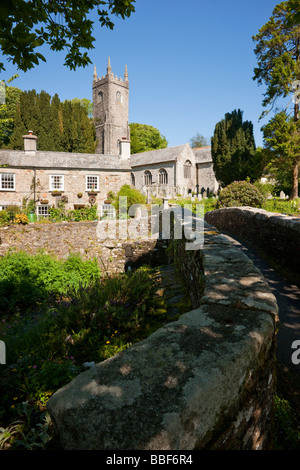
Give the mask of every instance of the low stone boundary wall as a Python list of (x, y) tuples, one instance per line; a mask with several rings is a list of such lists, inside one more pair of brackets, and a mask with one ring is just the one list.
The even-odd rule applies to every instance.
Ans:
[[(35, 223), (27, 225), (12, 225), (5, 227), (0, 227), (0, 256), (11, 250), (19, 251), (23, 250), (30, 254), (36, 254), (42, 252), (53, 255), (62, 260), (73, 253), (79, 253), (84, 259), (97, 258), (100, 268), (104, 274), (111, 274), (125, 271), (130, 266), (140, 266), (144, 264), (155, 266), (168, 263), (168, 258), (165, 251), (166, 245), (165, 241), (146, 237), (147, 231), (143, 230), (140, 237), (126, 238), (126, 232), (123, 238), (118, 238), (118, 231), (114, 237), (113, 232), (106, 238), (105, 231), (110, 221), (85, 221), (78, 222), (47, 223), (43, 224)], [(135, 232), (139, 235), (139, 226)]]
[(300, 218), (275, 213), (250, 207), (236, 207), (232, 208), (225, 208), (209, 212), (205, 214), (205, 220), (222, 231), (226, 231), (233, 235), (239, 236), (245, 240), (269, 253), (278, 260), (284, 263), (284, 266), (289, 267), (298, 273), (300, 261)]
[(203, 228), (205, 244), (197, 250), (187, 250), (185, 240), (176, 240), (172, 253), (180, 259), (187, 253), (190, 276), (200, 271), (199, 288), (201, 295), (198, 307), (183, 315), (176, 321), (169, 323), (141, 342), (84, 372), (54, 394), (48, 402), (47, 407), (58, 432), (63, 449), (142, 450), (244, 449), (263, 449), (269, 447), (274, 386), (275, 333), (278, 309), (276, 301), (262, 275), (249, 259), (225, 237), (206, 223)]

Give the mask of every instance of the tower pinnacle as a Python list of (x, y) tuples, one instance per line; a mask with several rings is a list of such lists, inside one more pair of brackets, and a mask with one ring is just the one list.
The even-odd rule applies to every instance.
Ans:
[(109, 58), (108, 56), (108, 58), (107, 73), (110, 74), (111, 72), (111, 71), (110, 56)]
[(96, 65), (94, 65), (94, 66), (93, 80), (96, 80), (97, 78)]
[(128, 76), (127, 65), (125, 65), (125, 69), (124, 78), (125, 81), (128, 80)]

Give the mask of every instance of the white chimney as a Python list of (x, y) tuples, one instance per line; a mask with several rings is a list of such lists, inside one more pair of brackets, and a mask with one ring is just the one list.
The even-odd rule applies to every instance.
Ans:
[(24, 149), (25, 153), (35, 153), (37, 150), (37, 142), (38, 138), (34, 135), (33, 136), (33, 131), (29, 130), (27, 135), (23, 135), (24, 145)]
[(119, 145), (120, 151), (119, 155), (121, 159), (129, 159), (130, 157), (130, 140), (125, 139), (127, 138), (121, 138), (123, 139), (119, 141)]

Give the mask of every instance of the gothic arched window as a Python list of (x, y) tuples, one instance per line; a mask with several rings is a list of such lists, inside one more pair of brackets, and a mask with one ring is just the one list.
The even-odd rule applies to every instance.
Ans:
[(168, 174), (166, 170), (162, 168), (162, 169), (159, 170), (159, 184), (164, 185), (164, 184), (168, 184)]
[(131, 182), (132, 186), (135, 186), (135, 177), (134, 173), (131, 173)]
[(121, 92), (117, 91), (119, 92), (116, 92), (116, 102), (122, 102), (122, 96)]
[(191, 170), (192, 164), (190, 160), (186, 160), (186, 162), (184, 164), (184, 178), (191, 179)]
[(147, 187), (148, 186), (152, 185), (152, 175), (150, 171), (148, 170), (147, 169), (144, 173), (144, 183)]
[(102, 102), (103, 100), (103, 93), (101, 90), (98, 94), (98, 98), (99, 102)]

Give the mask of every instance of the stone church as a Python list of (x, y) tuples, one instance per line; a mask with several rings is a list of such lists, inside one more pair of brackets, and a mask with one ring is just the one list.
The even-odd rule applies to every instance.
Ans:
[(93, 93), (93, 111), (97, 141), (96, 154), (84, 154), (44, 151), (38, 150), (38, 136), (34, 136), (34, 130), (23, 136), (24, 142), (24, 150), (0, 150), (0, 210), (12, 204), (21, 207), (24, 200), (35, 200), (38, 217), (47, 217), (49, 208), (56, 205), (62, 196), (67, 209), (75, 209), (96, 203), (100, 210), (105, 210), (109, 191), (116, 193), (123, 184), (130, 184), (149, 197), (173, 197), (177, 195), (185, 196), (207, 192), (216, 193), (218, 186), (213, 171), (210, 147), (191, 149), (189, 144), (130, 155), (130, 131), (128, 119), (129, 111), (129, 84), (127, 68), (125, 65), (124, 79), (113, 74), (109, 58), (106, 74), (98, 78), (95, 66), (92, 85)]

